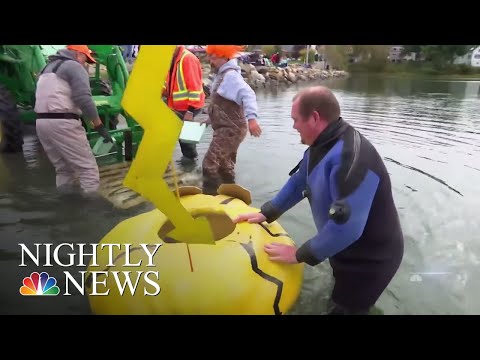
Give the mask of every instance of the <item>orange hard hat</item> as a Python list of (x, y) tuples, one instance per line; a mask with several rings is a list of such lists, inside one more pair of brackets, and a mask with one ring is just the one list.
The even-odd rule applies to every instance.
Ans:
[(92, 52), (88, 47), (87, 45), (67, 45), (66, 49), (77, 51), (87, 56), (87, 62), (90, 63), (96, 63), (96, 60), (91, 56)]
[(230, 59), (234, 58), (240, 52), (244, 50), (244, 46), (232, 45), (207, 45), (206, 49), (206, 53), (209, 55), (216, 55), (214, 56)]

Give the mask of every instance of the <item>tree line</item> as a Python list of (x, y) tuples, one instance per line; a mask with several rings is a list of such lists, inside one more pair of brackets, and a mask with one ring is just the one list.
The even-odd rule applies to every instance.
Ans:
[[(318, 52), (322, 59), (325, 59), (333, 68), (344, 69), (348, 69), (355, 62), (365, 66), (372, 71), (383, 71), (390, 62), (388, 58), (392, 45), (319, 45)], [(444, 69), (452, 65), (455, 58), (467, 54), (470, 50), (479, 45), (401, 45), (403, 49), (401, 56), (412, 53), (416, 53), (416, 60), (426, 64), (426, 65), (438, 70)], [(289, 55), (294, 58), (299, 58), (304, 56), (305, 50), (307, 45), (294, 45)], [(282, 45), (263, 45), (262, 48), (263, 53), (269, 56), (277, 52), (282, 52)], [(246, 51), (252, 51), (255, 45), (249, 45)]]
[[(381, 71), (389, 63), (388, 56), (392, 45), (326, 45), (323, 50), (328, 61), (335, 67), (345, 68), (356, 59), (361, 63), (366, 64), (373, 71)], [(452, 65), (457, 56), (463, 56), (469, 52), (469, 50), (479, 45), (403, 45), (402, 56), (412, 53), (416, 53), (416, 59), (421, 59), (421, 61), (427, 63), (436, 69), (442, 69)]]

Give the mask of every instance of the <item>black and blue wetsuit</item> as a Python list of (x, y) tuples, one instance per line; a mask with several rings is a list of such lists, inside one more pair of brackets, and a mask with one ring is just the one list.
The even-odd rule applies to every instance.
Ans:
[(263, 205), (260, 211), (267, 217), (267, 222), (271, 222), (306, 197), (309, 201), (318, 233), (298, 249), (296, 254), (297, 260), (313, 266), (329, 258), (335, 280), (332, 301), (353, 312), (367, 310), (374, 305), (397, 271), (402, 260), (404, 248), (402, 230), (392, 194), (390, 178), (382, 159), (370, 142), (341, 118), (329, 126), (306, 151), (302, 160), (291, 173), (291, 177), (275, 198)]

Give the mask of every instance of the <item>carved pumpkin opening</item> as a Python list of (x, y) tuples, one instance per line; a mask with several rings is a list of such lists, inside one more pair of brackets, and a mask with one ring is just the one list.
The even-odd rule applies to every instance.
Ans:
[[(233, 222), (228, 215), (223, 212), (214, 212), (210, 210), (199, 210), (191, 212), (192, 218), (205, 217), (209, 223), (212, 230), (215, 241), (218, 241), (228, 236), (234, 231), (236, 226)], [(170, 220), (167, 220), (160, 229), (158, 233), (159, 237), (166, 243), (179, 243), (181, 242), (166, 235), (174, 229), (174, 227)]]

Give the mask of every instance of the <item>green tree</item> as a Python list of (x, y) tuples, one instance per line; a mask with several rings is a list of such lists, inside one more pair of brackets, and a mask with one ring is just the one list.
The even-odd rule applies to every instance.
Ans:
[(388, 62), (388, 56), (390, 49), (390, 45), (353, 45), (353, 56), (360, 57), (362, 63), (366, 64), (367, 68), (372, 71), (380, 71), (384, 70)]
[(405, 55), (413, 52), (416, 53), (420, 53), (421, 51), (421, 45), (403, 45), (404, 50), (403, 48), (402, 54)]
[(275, 52), (275, 49), (273, 45), (264, 45), (262, 48), (262, 52), (267, 56), (270, 58)]
[[(311, 64), (314, 62), (315, 58), (315, 50), (311, 49), (309, 50), (308, 59), (308, 63)], [(306, 48), (300, 50), (300, 59), (303, 63), (305, 60)]]
[(324, 48), (323, 53), (325, 57), (327, 62), (332, 68), (341, 69), (345, 69), (347, 65), (349, 55), (348, 52), (348, 46), (340, 45), (325, 45)]
[(447, 65), (452, 64), (456, 56), (462, 56), (466, 54), (474, 45), (404, 45), (404, 53), (408, 53), (412, 52), (421, 53), (426, 61), (430, 62), (437, 68), (441, 68)]
[(421, 52), (425, 57), (426, 61), (431, 61), (435, 68), (442, 68), (449, 64), (452, 64), (456, 56), (462, 56), (466, 54), (473, 45), (421, 45)]
[(301, 54), (302, 49), (305, 53), (306, 45), (294, 45), (292, 48), (292, 57), (294, 58), (298, 58), (302, 55)]

